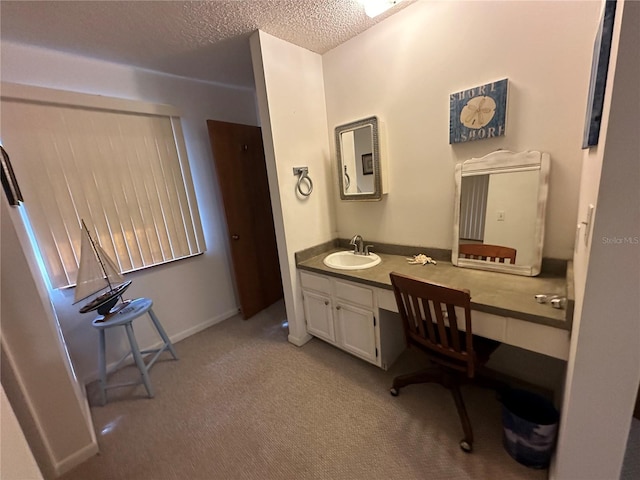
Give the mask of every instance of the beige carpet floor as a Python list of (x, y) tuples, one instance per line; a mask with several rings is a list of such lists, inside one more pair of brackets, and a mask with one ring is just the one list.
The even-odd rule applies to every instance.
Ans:
[[(462, 433), (451, 393), (436, 384), (405, 387), (397, 398), (388, 392), (393, 376), (413, 370), (422, 360), (417, 352), (406, 351), (387, 373), (316, 338), (300, 348), (287, 342), (284, 306), (281, 301), (247, 322), (235, 317), (175, 344), (180, 360), (174, 362), (166, 352), (152, 369), (151, 376), (156, 398), (148, 399), (142, 386), (110, 390), (108, 405), (91, 407), (101, 453), (64, 475), (62, 480), (90, 480), (327, 479), (546, 479), (547, 471), (530, 469), (514, 461), (502, 448), (500, 406), (493, 392), (470, 386), (462, 387), (475, 435), (474, 453), (466, 455), (458, 446)], [(111, 376), (114, 382), (136, 377), (138, 370), (128, 366)], [(97, 399), (94, 383), (88, 389), (92, 405)]]

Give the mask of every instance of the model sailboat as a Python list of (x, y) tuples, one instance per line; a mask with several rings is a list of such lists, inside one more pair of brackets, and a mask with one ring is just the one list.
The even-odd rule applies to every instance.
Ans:
[(79, 313), (85, 313), (95, 310), (101, 315), (107, 316), (112, 311), (122, 294), (130, 285), (132, 281), (125, 281), (115, 263), (100, 246), (94, 242), (83, 220), (82, 220), (80, 264), (76, 283), (74, 303), (86, 298), (107, 288), (108, 290), (81, 308)]

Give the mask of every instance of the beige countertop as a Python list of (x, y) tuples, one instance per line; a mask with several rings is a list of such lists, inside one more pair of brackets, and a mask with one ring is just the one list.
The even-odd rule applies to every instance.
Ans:
[[(327, 250), (297, 263), (299, 269), (361, 283), (388, 290), (392, 290), (389, 273), (393, 271), (417, 277), (432, 282), (458, 288), (468, 289), (471, 294), (471, 306), (473, 310), (520, 319), (563, 329), (570, 330), (573, 316), (573, 305), (571, 265), (567, 268), (568, 276), (557, 276), (543, 273), (535, 277), (529, 277), (457, 267), (446, 261), (438, 260), (437, 265), (410, 265), (406, 256), (378, 253), (382, 260), (380, 264), (372, 268), (361, 270), (337, 270), (324, 265), (323, 260), (327, 254), (345, 249), (337, 248), (328, 248)], [(552, 294), (569, 298), (566, 309), (557, 309), (548, 304), (538, 304), (534, 298), (535, 294)]]

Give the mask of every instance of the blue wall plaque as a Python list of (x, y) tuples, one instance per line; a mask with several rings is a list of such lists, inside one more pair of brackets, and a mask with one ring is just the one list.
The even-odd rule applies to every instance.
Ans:
[(450, 95), (450, 144), (458, 143), (501, 136), (505, 134), (507, 95), (508, 80), (505, 79), (459, 92)]

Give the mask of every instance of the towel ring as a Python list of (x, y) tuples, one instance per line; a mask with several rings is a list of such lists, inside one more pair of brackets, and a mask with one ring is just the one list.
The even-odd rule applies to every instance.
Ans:
[(347, 167), (345, 164), (344, 168), (345, 186), (345, 190), (348, 190), (350, 187), (350, 178), (347, 172)]
[[(308, 175), (308, 167), (294, 167), (293, 170), (294, 175), (298, 175), (298, 179), (296, 187), (298, 191), (302, 196), (307, 197), (312, 193), (313, 189), (313, 183), (311, 179)], [(306, 191), (302, 188), (302, 180), (306, 180), (308, 184), (308, 187)]]

